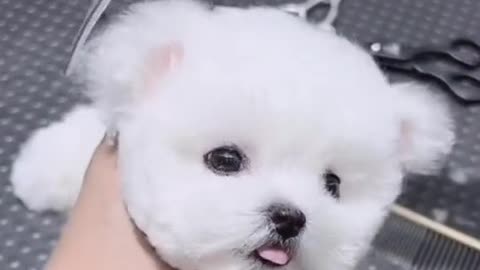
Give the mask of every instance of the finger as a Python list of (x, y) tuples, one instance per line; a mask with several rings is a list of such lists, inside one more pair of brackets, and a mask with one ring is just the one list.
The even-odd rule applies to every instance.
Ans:
[(117, 136), (115, 135), (109, 134), (107, 131), (101, 141), (97, 147), (95, 151), (95, 154), (104, 155), (108, 155), (112, 156), (116, 151), (117, 147)]
[(96, 175), (102, 174), (102, 175), (110, 173), (117, 170), (117, 153), (115, 145), (108, 142), (109, 137), (106, 133), (94, 151), (86, 170), (85, 177), (84, 181), (90, 178), (96, 178)]

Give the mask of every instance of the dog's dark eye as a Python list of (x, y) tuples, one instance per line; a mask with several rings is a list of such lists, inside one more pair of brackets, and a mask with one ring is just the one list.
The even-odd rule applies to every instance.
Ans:
[(229, 175), (240, 171), (244, 168), (245, 158), (243, 154), (237, 147), (233, 146), (221, 146), (223, 147), (216, 148), (204, 155), (204, 161), (207, 167), (214, 172), (218, 174)]
[(325, 181), (325, 187), (326, 189), (332, 196), (333, 197), (337, 199), (340, 197), (340, 186), (341, 180), (339, 176), (330, 171), (327, 171), (324, 175), (323, 177)]

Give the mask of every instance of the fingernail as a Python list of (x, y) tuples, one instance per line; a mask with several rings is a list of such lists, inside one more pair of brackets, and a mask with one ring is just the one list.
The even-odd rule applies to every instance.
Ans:
[(105, 135), (106, 145), (115, 149), (116, 149), (118, 142), (118, 132), (114, 131), (107, 131)]

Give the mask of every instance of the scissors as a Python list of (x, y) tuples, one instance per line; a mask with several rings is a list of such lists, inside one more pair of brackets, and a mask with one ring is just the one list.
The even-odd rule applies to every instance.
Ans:
[[(415, 47), (393, 42), (383, 42), (377, 41), (364, 44), (364, 46), (367, 50), (374, 58), (381, 68), (388, 70), (401, 71), (409, 75), (418, 76), (436, 81), (446, 88), (454, 97), (465, 103), (480, 103), (480, 46), (471, 40), (463, 38), (459, 38), (445, 44)], [(319, 26), (328, 30), (333, 30), (333, 24), (337, 18), (341, 0), (308, 0), (302, 3), (282, 5), (281, 9), (297, 16), (310, 22), (314, 21), (311, 17), (314, 10), (321, 5), (330, 4), (329, 12), (323, 21), (315, 23)]]

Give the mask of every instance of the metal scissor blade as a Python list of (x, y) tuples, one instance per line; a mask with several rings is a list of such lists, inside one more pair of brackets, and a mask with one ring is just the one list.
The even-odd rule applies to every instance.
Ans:
[(70, 56), (69, 61), (65, 70), (65, 75), (70, 75), (73, 67), (76, 63), (79, 56), (79, 52), (81, 48), (85, 43), (88, 37), (92, 31), (94, 27), (112, 0), (93, 0), (89, 10), (86, 17), (83, 22), (78, 32), (73, 44), (72, 49)]
[(327, 16), (318, 24), (318, 26), (327, 30), (333, 31), (334, 29), (333, 24), (338, 16), (339, 8), (342, 0), (308, 0), (302, 3), (286, 4), (279, 7), (282, 10), (295, 15), (305, 20), (309, 21), (309, 11), (315, 8), (321, 4), (329, 4), (330, 6)]

